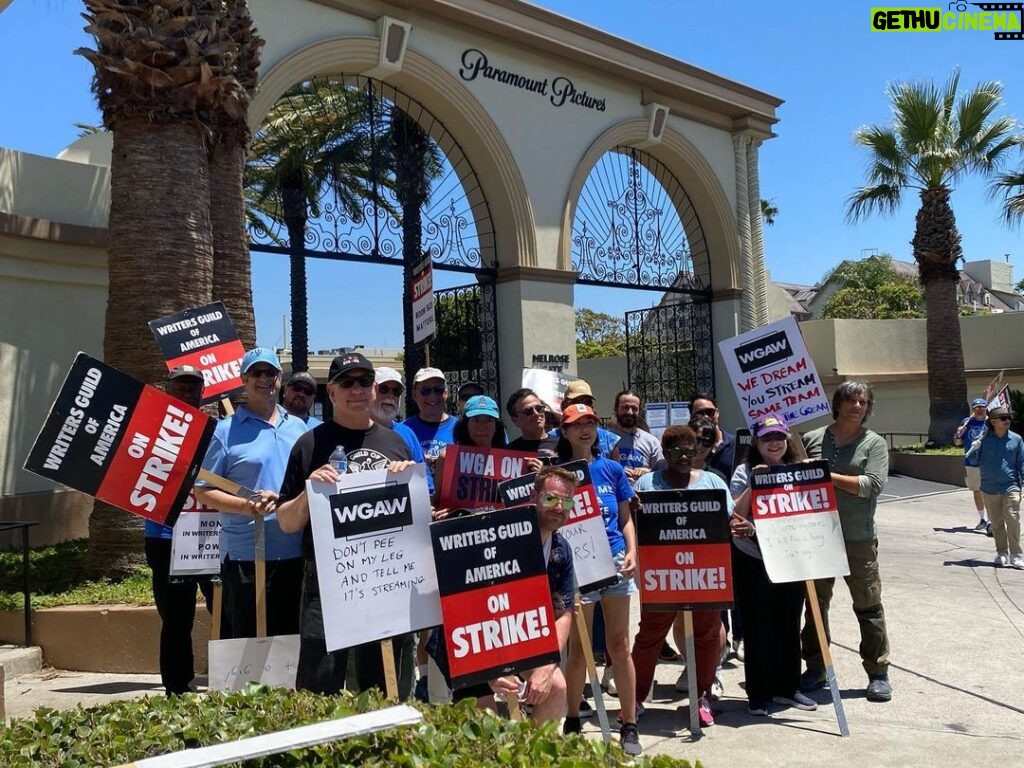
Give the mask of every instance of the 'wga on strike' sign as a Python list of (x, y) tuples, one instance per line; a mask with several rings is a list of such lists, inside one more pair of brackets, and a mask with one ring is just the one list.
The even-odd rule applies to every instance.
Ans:
[(412, 508), (407, 485), (404, 484), (349, 492), (330, 496), (333, 530), (336, 539), (349, 538), (379, 534), (396, 530), (413, 523)]

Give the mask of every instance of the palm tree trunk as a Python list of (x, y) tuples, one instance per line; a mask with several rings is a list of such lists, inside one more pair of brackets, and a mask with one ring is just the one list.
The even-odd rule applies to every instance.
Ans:
[(306, 224), (308, 220), (306, 186), (301, 169), (282, 179), (282, 202), (283, 216), (289, 235), (291, 338), (292, 372), (308, 371), (308, 308), (306, 266), (304, 253)]
[[(109, 267), (108, 304), (105, 324), (104, 361), (147, 383), (163, 382), (167, 372), (164, 360), (145, 325), (151, 319), (211, 301), (213, 251), (210, 231), (207, 157), (205, 141), (197, 125), (185, 123), (153, 123), (140, 119), (119, 121), (113, 135), (108, 261)], [(90, 519), (87, 571), (94, 576), (118, 576), (142, 561), (142, 519), (97, 501)]]

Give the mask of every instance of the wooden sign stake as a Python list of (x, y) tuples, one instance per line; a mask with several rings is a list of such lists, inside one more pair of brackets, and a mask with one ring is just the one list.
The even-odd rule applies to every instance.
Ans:
[(696, 664), (693, 621), (692, 611), (687, 610), (683, 612), (684, 626), (684, 638), (686, 663), (691, 735), (694, 739), (701, 737), (702, 733), (699, 716), (699, 697), (697, 689), (696, 672)]
[(849, 737), (850, 733), (841, 697), (841, 693), (835, 672), (829, 646), (817, 597), (815, 585), (813, 580), (807, 580), (805, 584), (808, 598), (811, 608), (815, 628), (825, 665), (826, 676), (831, 693), (841, 737)]
[(213, 600), (212, 611), (211, 640), (217, 640), (221, 639), (221, 617), (223, 601), (223, 589), (222, 585), (219, 581), (213, 583)]
[(397, 675), (394, 657), (393, 644), (391, 637), (380, 641), (380, 647), (385, 677), (386, 696), (389, 700), (398, 702), (399, 697)]
[(599, 678), (596, 668), (591, 641), (582, 609), (579, 593), (576, 594), (574, 607), (576, 627), (585, 658), (590, 681), (594, 703), (605, 744), (610, 742), (611, 736), (608, 715), (606, 710)]

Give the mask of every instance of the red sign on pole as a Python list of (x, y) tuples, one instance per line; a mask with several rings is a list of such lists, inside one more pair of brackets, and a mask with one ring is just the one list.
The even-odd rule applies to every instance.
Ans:
[(525, 470), (525, 461), (534, 455), (528, 452), (478, 448), (455, 445), (446, 446), (440, 489), (440, 507), (469, 509), (496, 508), (502, 505), (499, 483), (521, 476)]
[(24, 465), (27, 470), (80, 491), (132, 513), (172, 527), (189, 494), (216, 424), (206, 414), (83, 353), (78, 354)]

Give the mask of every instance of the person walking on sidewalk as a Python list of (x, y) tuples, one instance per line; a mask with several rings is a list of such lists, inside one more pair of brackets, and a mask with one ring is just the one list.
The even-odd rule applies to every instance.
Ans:
[(1024, 569), (1024, 561), (1020, 540), (1020, 510), (1022, 487), (1024, 483), (1024, 444), (1020, 435), (1010, 430), (1010, 413), (1005, 407), (999, 406), (988, 410), (988, 430), (977, 452), (980, 471), (980, 484), (985, 506), (988, 512), (997, 551), (995, 565)]
[[(863, 426), (873, 411), (874, 394), (868, 382), (846, 381), (838, 387), (832, 398), (833, 424), (809, 432), (803, 437), (808, 458), (826, 460), (829, 464), (851, 574), (845, 578), (859, 625), (861, 638), (859, 649), (863, 667), (870, 678), (865, 697), (871, 702), (885, 702), (891, 700), (892, 692), (888, 675), (889, 649), (882, 595), (875, 516), (877, 500), (886, 482), (888, 473), (888, 450), (884, 438)], [(826, 683), (823, 657), (809, 604), (806, 609), (802, 638), (802, 654), (808, 668), (801, 678), (801, 688), (805, 693), (822, 688)], [(814, 581), (826, 636), (830, 643), (828, 611), (836, 579), (828, 578)]]
[(980, 520), (974, 530), (992, 535), (990, 522), (986, 516), (986, 510), (980, 485), (980, 474), (977, 451), (972, 451), (971, 445), (981, 437), (986, 427), (986, 400), (982, 398), (975, 398), (971, 403), (972, 411), (969, 417), (965, 418), (956, 430), (953, 439), (954, 445), (963, 446), (965, 454), (964, 458), (966, 487), (973, 492), (975, 507)]

